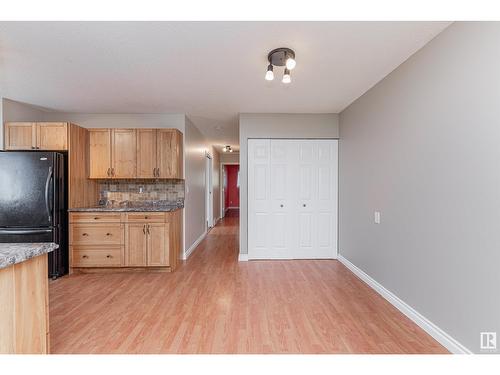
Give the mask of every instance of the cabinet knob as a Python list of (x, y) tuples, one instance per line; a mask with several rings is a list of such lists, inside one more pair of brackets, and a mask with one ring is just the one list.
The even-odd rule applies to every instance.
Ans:
[(87, 255), (83, 255), (83, 256), (81, 257), (85, 259), (89, 257)]
[(82, 236), (88, 236), (88, 233), (82, 233)]
[(113, 257), (111, 255), (107, 255), (107, 256), (105, 257), (109, 259)]
[(145, 219), (149, 219), (149, 217), (147, 216), (145, 216)]
[(303, 207), (306, 207), (306, 204), (303, 204)]
[(113, 234), (109, 233), (106, 233), (106, 236), (111, 236)]
[(94, 220), (98, 220), (100, 218), (98, 217), (94, 217)]
[(280, 207), (283, 208), (285, 206), (282, 204), (280, 204)]

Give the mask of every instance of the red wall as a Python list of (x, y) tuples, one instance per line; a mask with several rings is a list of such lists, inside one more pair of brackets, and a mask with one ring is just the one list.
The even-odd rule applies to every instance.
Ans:
[(239, 169), (239, 165), (226, 165), (225, 167), (227, 179), (227, 185), (225, 188), (225, 201), (224, 208), (231, 207), (239, 207), (239, 189), (237, 186), (237, 177)]

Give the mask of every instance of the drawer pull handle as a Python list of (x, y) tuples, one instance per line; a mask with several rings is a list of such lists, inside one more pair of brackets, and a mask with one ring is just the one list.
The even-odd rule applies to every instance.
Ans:
[(94, 217), (94, 220), (98, 220), (100, 218), (98, 217)]
[(107, 255), (106, 258), (108, 258), (108, 259), (113, 257), (111, 255)]
[(149, 217), (147, 216), (145, 216), (145, 219), (149, 219)]
[(88, 236), (88, 233), (82, 233), (82, 236)]
[(89, 257), (87, 255), (83, 255), (83, 256), (81, 257), (85, 259)]
[(106, 233), (106, 236), (111, 236), (113, 234), (109, 233)]

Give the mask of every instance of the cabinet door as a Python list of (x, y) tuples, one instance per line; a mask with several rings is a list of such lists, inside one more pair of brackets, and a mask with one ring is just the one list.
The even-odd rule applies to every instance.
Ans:
[(112, 142), (112, 171), (111, 173), (113, 178), (136, 178), (136, 129), (113, 129)]
[(89, 132), (90, 141), (89, 156), (90, 163), (89, 170), (89, 178), (110, 178), (111, 162), (111, 129), (91, 129)]
[(174, 129), (157, 129), (157, 157), (158, 177), (163, 178), (182, 178), (182, 134), (178, 131)]
[(156, 129), (137, 129), (137, 178), (152, 178), (156, 177), (156, 157)]
[(126, 239), (125, 248), (125, 266), (146, 266), (147, 262), (147, 243), (146, 224), (126, 224), (126, 231), (125, 235)]
[(37, 147), (42, 150), (67, 150), (67, 123), (36, 123), (37, 135)]
[(148, 266), (169, 266), (169, 223), (154, 223), (152, 224), (148, 224), (147, 231), (148, 235), (147, 256), (147, 262)]
[(30, 150), (36, 148), (36, 124), (29, 122), (14, 122), (10, 123), (5, 123), (5, 140), (4, 144), (6, 150)]

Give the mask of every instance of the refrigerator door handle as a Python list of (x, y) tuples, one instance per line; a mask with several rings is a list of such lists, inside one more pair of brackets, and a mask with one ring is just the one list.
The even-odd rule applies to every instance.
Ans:
[(45, 201), (48, 217), (50, 223), (52, 220), (52, 211), (49, 202), (49, 193), (50, 183), (53, 177), (53, 171), (52, 167), (49, 167), (49, 173), (48, 173), (46, 182), (45, 187)]
[(0, 229), (0, 234), (22, 235), (25, 234), (38, 234), (51, 233), (53, 229), (25, 229), (27, 230), (19, 229)]

